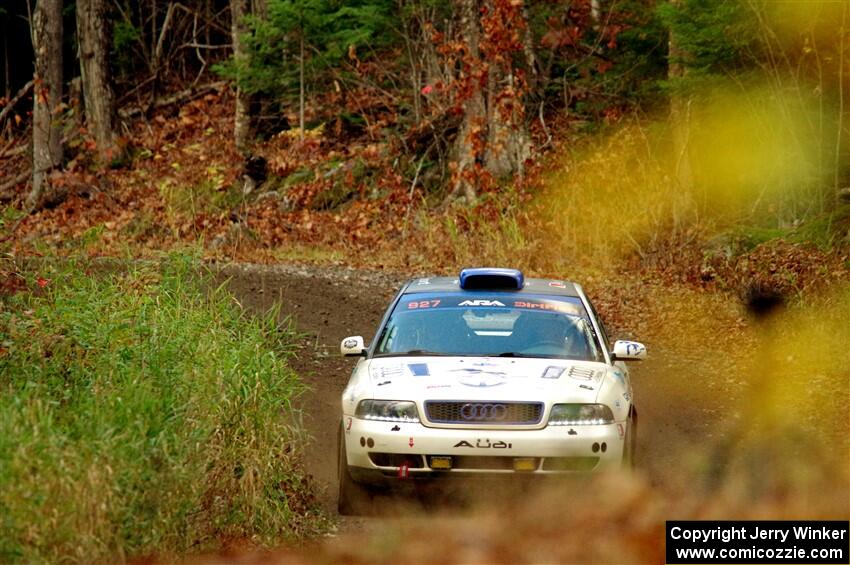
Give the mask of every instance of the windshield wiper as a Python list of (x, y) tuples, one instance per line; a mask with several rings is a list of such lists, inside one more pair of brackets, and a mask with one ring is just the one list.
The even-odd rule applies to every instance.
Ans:
[(381, 357), (388, 356), (443, 356), (456, 355), (454, 354), (444, 353), (419, 349), (412, 350), (401, 352), (394, 352), (376, 355)]

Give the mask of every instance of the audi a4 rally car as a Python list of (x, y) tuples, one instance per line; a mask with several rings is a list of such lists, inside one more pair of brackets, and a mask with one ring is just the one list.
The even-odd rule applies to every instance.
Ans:
[(342, 419), (339, 432), (339, 509), (342, 514), (357, 513), (371, 493), (370, 485), (465, 474), (509, 474), (546, 475), (603, 470), (631, 465), (634, 456), (637, 418), (628, 371), (623, 360), (645, 358), (646, 348), (638, 342), (620, 341), (610, 344), (604, 328), (579, 284), (559, 280), (525, 279), (520, 270), (483, 268), (463, 270), (458, 277), (418, 278), (405, 283), (386, 311), (374, 340), (367, 348), (361, 335), (342, 340), (341, 354), (360, 358), (342, 395)]

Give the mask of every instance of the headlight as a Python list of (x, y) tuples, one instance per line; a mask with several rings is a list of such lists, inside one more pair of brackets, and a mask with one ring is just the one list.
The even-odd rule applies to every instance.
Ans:
[(612, 411), (608, 406), (601, 404), (557, 404), (552, 407), (549, 419), (549, 425), (599, 425), (612, 423), (614, 420)]
[(366, 400), (362, 400), (358, 405), (356, 411), (356, 416), (361, 419), (370, 420), (408, 422), (419, 422), (418, 412), (415, 403), (408, 401)]

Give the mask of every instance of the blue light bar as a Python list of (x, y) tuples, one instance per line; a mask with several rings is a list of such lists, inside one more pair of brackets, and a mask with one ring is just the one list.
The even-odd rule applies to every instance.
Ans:
[(466, 268), (461, 271), (459, 278), (460, 287), (465, 290), (519, 290), (523, 288), (524, 284), (524, 276), (522, 272), (516, 269), (498, 268)]

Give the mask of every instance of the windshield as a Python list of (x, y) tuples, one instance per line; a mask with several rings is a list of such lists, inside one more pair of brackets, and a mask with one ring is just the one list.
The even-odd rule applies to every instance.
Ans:
[(508, 293), (424, 293), (402, 296), (379, 337), (374, 356), (413, 355), (457, 355), (523, 357), (544, 357), (599, 361), (600, 353), (585, 309), (579, 298)]

